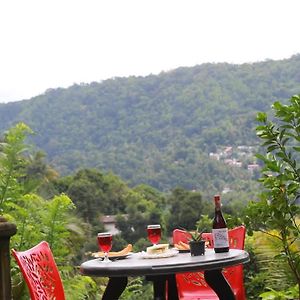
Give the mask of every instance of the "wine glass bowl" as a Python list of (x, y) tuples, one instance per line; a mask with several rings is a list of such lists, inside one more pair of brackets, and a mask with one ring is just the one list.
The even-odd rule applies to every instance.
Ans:
[(112, 234), (108, 232), (104, 232), (102, 233), (98, 233), (97, 238), (99, 249), (103, 251), (104, 253), (104, 262), (110, 262), (110, 260), (108, 258), (108, 254), (112, 247)]
[(147, 228), (147, 233), (149, 241), (154, 245), (158, 244), (161, 238), (161, 226), (158, 224), (154, 224), (156, 225), (148, 225)]

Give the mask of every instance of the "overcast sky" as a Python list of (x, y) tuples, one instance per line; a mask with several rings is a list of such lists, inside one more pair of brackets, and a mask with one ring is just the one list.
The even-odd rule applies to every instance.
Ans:
[(117, 76), (142, 75), (156, 74), (183, 66), (191, 66), (208, 62), (221, 62), (238, 63), (262, 61), (269, 59), (282, 59), (300, 53), (299, 23), (300, 1), (296, 0), (0, 0), (0, 102), (6, 102), (27, 99), (40, 94), (49, 88), (67, 87), (75, 83), (98, 81)]

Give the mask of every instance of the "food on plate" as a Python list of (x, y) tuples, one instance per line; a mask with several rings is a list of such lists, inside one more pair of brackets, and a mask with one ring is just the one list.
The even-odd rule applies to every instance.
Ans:
[(149, 254), (158, 254), (165, 253), (169, 248), (169, 244), (159, 244), (155, 245), (152, 246), (148, 247), (147, 246), (146, 253)]
[[(116, 257), (128, 255), (132, 250), (132, 244), (128, 244), (125, 248), (121, 250), (116, 252), (112, 251), (108, 253), (108, 257)], [(104, 256), (104, 252), (100, 251), (100, 252), (93, 253), (93, 256), (98, 257), (102, 257)]]
[(185, 243), (181, 241), (178, 243), (173, 245), (179, 250), (190, 250), (190, 248), (189, 244)]

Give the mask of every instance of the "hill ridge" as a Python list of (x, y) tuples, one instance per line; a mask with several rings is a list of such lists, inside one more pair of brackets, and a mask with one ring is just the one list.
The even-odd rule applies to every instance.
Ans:
[[(209, 159), (208, 154), (221, 146), (256, 145), (255, 126), (255, 116), (258, 111), (267, 111), (275, 100), (285, 101), (295, 94), (299, 93), (300, 73), (300, 55), (296, 55), (288, 59), (277, 61), (270, 60), (251, 64), (208, 63), (191, 67), (182, 67), (157, 75), (118, 77), (88, 84), (75, 84), (68, 88), (49, 89), (43, 94), (28, 100), (0, 105), (0, 128), (2, 132), (17, 122), (22, 121), (29, 125), (36, 133), (32, 140), (36, 146), (46, 152), (48, 160), (63, 176), (83, 167), (97, 167), (107, 172), (111, 170), (132, 184), (147, 183), (161, 190), (167, 190), (179, 184), (189, 188), (204, 188), (204, 182), (214, 177), (219, 183), (213, 182), (212, 188), (218, 189), (227, 182), (234, 182), (236, 176), (241, 180), (248, 180), (248, 173), (244, 170), (230, 170), (221, 163)], [(178, 159), (184, 163), (174, 164)]]

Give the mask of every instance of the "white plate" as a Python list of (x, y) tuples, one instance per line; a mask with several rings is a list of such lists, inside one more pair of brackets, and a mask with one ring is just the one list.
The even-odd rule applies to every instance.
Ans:
[(163, 258), (171, 257), (176, 255), (180, 252), (176, 249), (170, 249), (166, 251), (166, 252), (158, 254), (149, 254), (144, 251), (141, 252), (141, 257), (144, 258), (148, 259)]
[[(121, 255), (117, 255), (117, 254), (112, 255), (108, 254), (108, 258), (112, 260), (117, 259), (123, 259), (131, 255), (132, 253), (133, 252), (129, 252), (129, 253)], [(93, 253), (92, 256), (96, 258), (100, 258), (103, 259), (104, 257), (104, 255), (102, 254), (99, 255), (98, 253)]]

